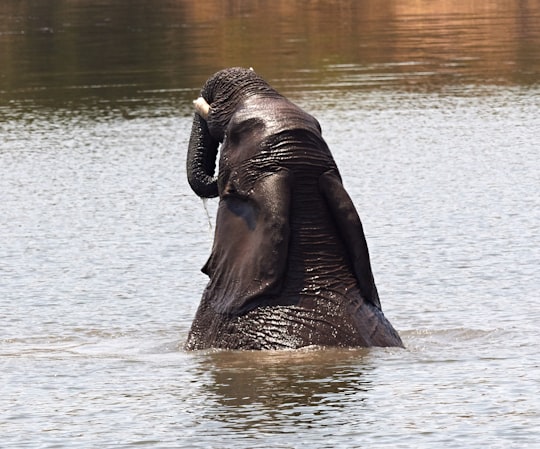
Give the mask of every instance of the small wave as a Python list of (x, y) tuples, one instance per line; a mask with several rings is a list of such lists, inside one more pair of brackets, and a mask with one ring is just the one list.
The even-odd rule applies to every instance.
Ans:
[(414, 353), (424, 353), (428, 352), (447, 353), (452, 353), (458, 358), (463, 356), (475, 354), (491, 348), (503, 345), (504, 342), (515, 337), (506, 329), (499, 328), (485, 329), (458, 327), (459, 328), (435, 329), (420, 329), (401, 331), (400, 334), (408, 351)]

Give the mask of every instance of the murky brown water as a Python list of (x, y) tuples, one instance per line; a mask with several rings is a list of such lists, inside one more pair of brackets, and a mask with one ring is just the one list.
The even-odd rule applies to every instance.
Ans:
[[(538, 141), (540, 134), (540, 4), (535, 1), (253, 1), (132, 1), (3, 0), (0, 7), (0, 447), (150, 447), (295, 447), (532, 448), (540, 441), (538, 323), (540, 222)], [(199, 271), (210, 251), (211, 239), (205, 209), (185, 183), (184, 160), (191, 120), (191, 101), (206, 78), (216, 70), (231, 65), (251, 66), (321, 120), (324, 133), (362, 217), (385, 313), (402, 335), (408, 349), (320, 350), (274, 353), (186, 353), (180, 350), (207, 279)], [(210, 218), (214, 217), (216, 203), (209, 202)]]

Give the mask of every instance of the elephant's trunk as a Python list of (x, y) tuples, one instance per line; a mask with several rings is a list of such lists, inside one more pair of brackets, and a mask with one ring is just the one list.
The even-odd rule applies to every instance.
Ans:
[(198, 99), (195, 105), (197, 111), (194, 116), (190, 140), (189, 142), (186, 167), (188, 182), (194, 192), (201, 198), (210, 198), (218, 196), (217, 182), (214, 176), (216, 165), (216, 159), (219, 145), (219, 141), (212, 137), (209, 131), (206, 120), (208, 113), (206, 100), (201, 101)]

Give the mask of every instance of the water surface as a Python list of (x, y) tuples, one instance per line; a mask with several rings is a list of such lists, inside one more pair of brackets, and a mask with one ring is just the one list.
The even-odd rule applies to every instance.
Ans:
[[(259, 2), (223, 1), (193, 2), (93, 1), (7, 1), (0, 5), (0, 429), (5, 447), (50, 448), (131, 447), (294, 447), (531, 448), (540, 440), (538, 326), (540, 319), (538, 267), (540, 258), (538, 137), (540, 133), (540, 9), (537, 2), (399, 1)], [(191, 123), (191, 101), (204, 81), (214, 70), (233, 65), (251, 66), (320, 120), (348, 190), (362, 216), (384, 312), (402, 335), (407, 349), (309, 350), (282, 352), (185, 352), (181, 350), (207, 278), (199, 271), (209, 253), (212, 239), (205, 208), (185, 182), (184, 162)], [(213, 222), (216, 203), (207, 204)]]

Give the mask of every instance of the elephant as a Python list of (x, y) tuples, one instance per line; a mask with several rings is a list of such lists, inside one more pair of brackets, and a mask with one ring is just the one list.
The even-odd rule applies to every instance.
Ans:
[[(212, 251), (202, 270), (209, 278), (187, 337), (184, 349), (272, 350), (311, 347), (404, 347), (400, 336), (383, 314), (373, 275), (363, 227), (353, 202), (344, 188), (336, 163), (322, 135), (320, 124), (316, 119), (279, 93), (252, 69), (234, 67), (221, 70), (206, 81), (195, 104), (195, 110), (187, 154), (186, 170), (189, 186), (201, 198), (219, 197)], [(216, 163), (219, 152), (219, 169), (216, 177)]]

